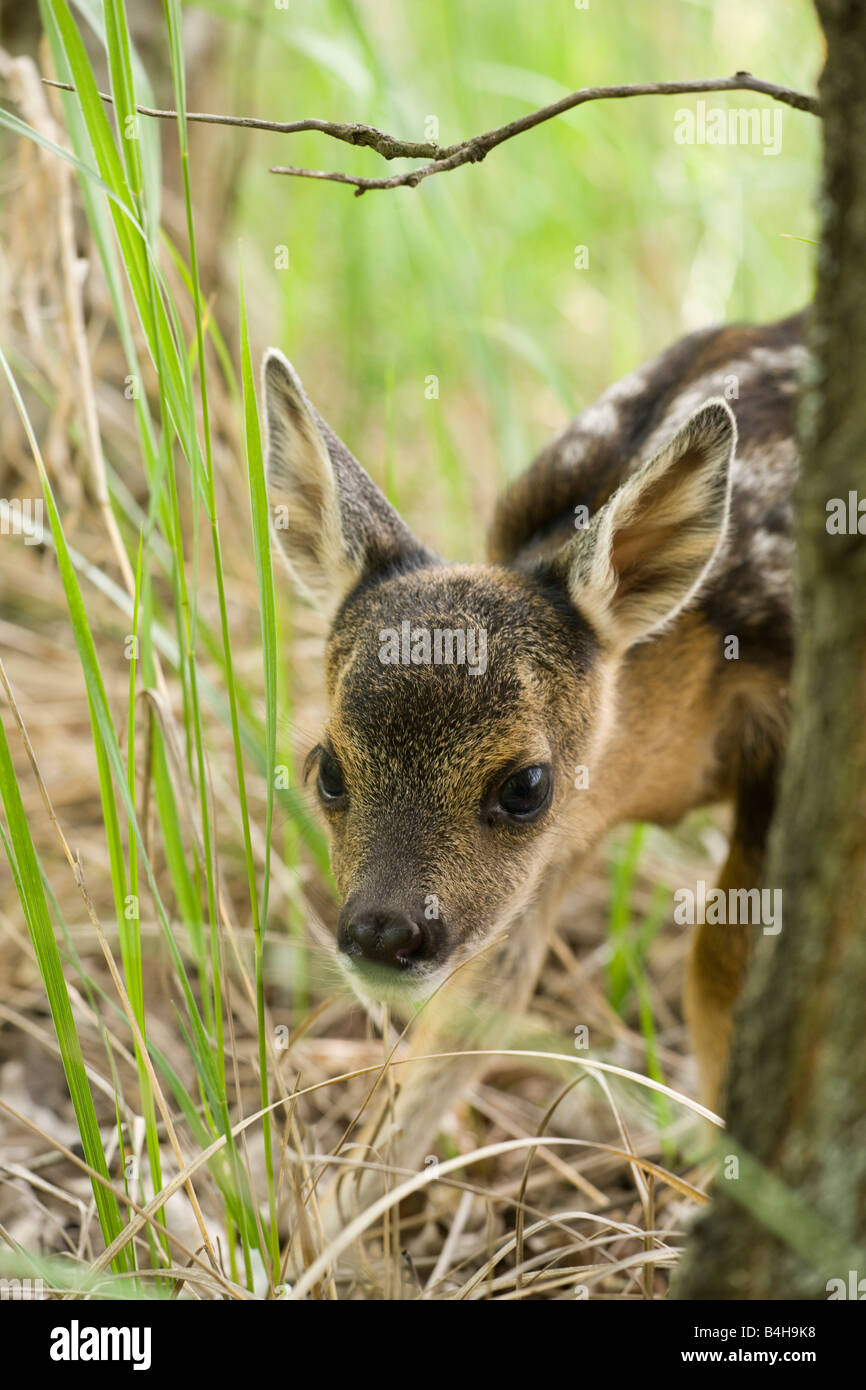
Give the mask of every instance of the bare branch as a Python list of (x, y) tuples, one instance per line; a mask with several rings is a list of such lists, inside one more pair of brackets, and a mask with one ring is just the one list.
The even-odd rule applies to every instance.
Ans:
[[(459, 146), (441, 147), (435, 142), (421, 142), (401, 141), (387, 133), (361, 123), (340, 123), (311, 118), (290, 122), (277, 122), (254, 117), (232, 116), (211, 113), (187, 112), (187, 120), (191, 122), (239, 127), (281, 134), (292, 134), (317, 131), (348, 144), (371, 147), (386, 160), (401, 157), (438, 160), (455, 151)], [(160, 119), (177, 120), (178, 112), (171, 109), (159, 109), (136, 104), (138, 114)], [(44, 84), (64, 91), (75, 92), (73, 84), (42, 78)], [(111, 93), (98, 92), (99, 98), (113, 105)]]
[[(369, 147), (385, 159), (404, 158), (430, 160), (422, 167), (384, 178), (371, 178), (294, 166), (271, 166), (271, 173), (343, 183), (354, 187), (356, 197), (370, 190), (415, 187), (426, 178), (471, 163), (481, 162), (492, 149), (520, 134), (588, 102), (653, 95), (694, 95), (712, 92), (750, 91), (817, 117), (821, 114), (817, 97), (754, 77), (744, 70), (731, 77), (678, 82), (647, 83), (583, 88), (507, 124), (445, 147), (433, 142), (404, 141), (376, 128), (358, 123), (337, 123), (311, 118), (290, 122), (275, 122), (252, 117), (235, 117), (204, 113), (187, 113), (188, 121), (250, 128), (275, 133), (288, 134), (316, 131), (348, 144)], [(137, 106), (139, 114), (164, 119), (177, 119), (176, 111)], [(50, 85), (72, 91), (72, 85), (42, 79)], [(111, 94), (99, 93), (102, 99), (111, 103)]]
[(745, 72), (739, 72), (730, 78), (675, 82), (622, 85), (581, 89), (558, 101), (490, 131), (443, 150), (438, 157), (426, 165), (389, 178), (367, 178), (287, 166), (273, 166), (269, 172), (328, 180), (354, 185), (356, 197), (369, 190), (417, 186), (423, 179), (467, 164), (481, 162), (492, 149), (517, 135), (590, 101), (650, 95), (681, 95), (720, 91), (750, 90), (814, 115), (820, 115), (818, 99), (807, 94), (758, 79)]

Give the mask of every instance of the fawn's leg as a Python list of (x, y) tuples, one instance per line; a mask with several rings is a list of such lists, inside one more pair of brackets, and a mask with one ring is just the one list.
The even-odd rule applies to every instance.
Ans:
[[(722, 1098), (735, 1006), (744, 979), (754, 939), (762, 927), (748, 924), (712, 924), (704, 922), (696, 927), (691, 946), (684, 989), (684, 1008), (698, 1065), (701, 1099), (708, 1106), (717, 1110)], [(762, 771), (740, 774), (730, 851), (717, 885), (727, 895), (730, 889), (760, 889), (763, 885), (767, 834), (773, 812), (776, 768), (774, 763)]]

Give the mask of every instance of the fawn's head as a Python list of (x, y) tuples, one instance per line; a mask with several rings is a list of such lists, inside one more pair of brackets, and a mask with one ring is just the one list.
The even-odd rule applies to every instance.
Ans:
[(419, 542), (312, 406), (291, 366), (273, 349), (264, 361), (269, 499), (275, 533), (297, 587), (332, 618), (325, 664), (330, 717), (308, 764), (330, 832), (333, 871), (342, 900), (337, 937), (339, 957), (357, 991), (375, 997), (420, 997), (510, 924), (523, 911), (558, 852), (591, 838), (585, 791), (575, 790), (574, 767), (593, 763), (612, 735), (616, 670), (626, 651), (670, 621), (696, 590), (714, 557), (726, 524), (735, 422), (723, 401), (708, 402), (657, 457), (632, 476), (552, 559), (526, 568), (446, 564)]

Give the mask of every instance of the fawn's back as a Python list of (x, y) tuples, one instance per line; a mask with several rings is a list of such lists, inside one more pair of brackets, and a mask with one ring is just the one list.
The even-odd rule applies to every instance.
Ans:
[(695, 332), (609, 388), (595, 404), (582, 412), (540, 455), (500, 501), (489, 537), (489, 554), (493, 561), (522, 566), (554, 553), (574, 531), (576, 507), (594, 515), (626, 477), (653, 456), (708, 397), (725, 397), (737, 421), (737, 447), (731, 470), (731, 507), (726, 538), (703, 584), (697, 606), (721, 633), (738, 635), (742, 659), (788, 671), (792, 644), (792, 490), (797, 464), (793, 414), (799, 380), (808, 355), (803, 342), (804, 312), (768, 326), (731, 326)]

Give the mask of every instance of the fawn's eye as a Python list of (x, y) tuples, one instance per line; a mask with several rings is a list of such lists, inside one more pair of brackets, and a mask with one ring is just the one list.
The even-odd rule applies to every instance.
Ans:
[(323, 749), (320, 755), (318, 767), (317, 786), (321, 797), (324, 802), (332, 802), (340, 799), (346, 795), (345, 783), (339, 766), (333, 755), (328, 750)]
[(521, 821), (531, 820), (545, 808), (549, 801), (552, 783), (551, 769), (545, 765), (533, 765), (522, 769), (508, 777), (499, 789), (496, 809), (511, 819)]

